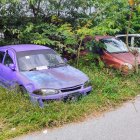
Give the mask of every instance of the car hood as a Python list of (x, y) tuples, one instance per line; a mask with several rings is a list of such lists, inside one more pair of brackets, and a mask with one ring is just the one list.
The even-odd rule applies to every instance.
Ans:
[(69, 66), (65, 66), (63, 67), (51, 68), (46, 70), (34, 71), (22, 72), (23, 75), (32, 82), (36, 89), (45, 88), (56, 89), (60, 89), (64, 88), (71, 87), (83, 84), (88, 80), (88, 78), (84, 73), (73, 67)]
[[(133, 54), (129, 52), (125, 52), (127, 53), (113, 53), (110, 55), (117, 59), (121, 60), (122, 62), (127, 63), (134, 65), (135, 61), (135, 58)], [(140, 65), (140, 56), (138, 56), (138, 62)]]

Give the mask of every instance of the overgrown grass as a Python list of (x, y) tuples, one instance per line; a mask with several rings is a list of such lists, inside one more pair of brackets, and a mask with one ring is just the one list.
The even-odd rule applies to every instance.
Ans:
[(0, 139), (6, 139), (10, 138), (33, 131), (41, 129), (45, 127), (50, 127), (59, 126), (71, 122), (80, 120), (89, 115), (103, 112), (111, 108), (119, 105), (125, 101), (129, 100), (135, 97), (139, 93), (140, 89), (139, 85), (140, 81), (139, 75), (123, 76), (125, 77), (119, 75), (112, 71), (108, 70), (104, 68), (96, 68), (98, 67), (90, 65), (90, 66), (83, 65), (79, 68), (87, 74), (90, 78), (93, 88), (92, 93), (87, 96), (78, 101), (79, 102), (71, 103), (55, 102), (51, 103), (43, 109), (37, 106), (33, 106), (30, 102), (27, 97), (23, 97), (22, 95), (12, 92), (8, 92), (1, 88), (0, 91)]

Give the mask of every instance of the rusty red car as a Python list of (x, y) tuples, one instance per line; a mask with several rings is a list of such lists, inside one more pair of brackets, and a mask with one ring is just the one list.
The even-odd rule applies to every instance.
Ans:
[[(121, 72), (128, 73), (129, 71), (133, 71), (135, 66), (135, 58), (136, 58), (128, 49), (125, 43), (121, 41), (121, 40), (111, 36), (95, 36), (94, 39), (95, 41), (103, 43), (105, 47), (103, 48), (98, 47), (100, 46), (94, 46), (94, 40), (93, 43), (93, 52), (99, 54), (101, 59), (104, 63), (106, 66), (114, 68), (120, 70)], [(139, 67), (140, 65), (140, 56), (137, 57), (138, 65)]]

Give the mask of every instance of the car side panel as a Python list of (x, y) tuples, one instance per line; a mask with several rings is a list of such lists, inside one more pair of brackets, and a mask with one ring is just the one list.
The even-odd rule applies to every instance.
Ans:
[(105, 52), (104, 51), (104, 55), (101, 56), (102, 61), (106, 64), (104, 65), (108, 65), (106, 66), (111, 67), (116, 69), (120, 69), (122, 64), (122, 61), (119, 60), (115, 58), (109, 54)]

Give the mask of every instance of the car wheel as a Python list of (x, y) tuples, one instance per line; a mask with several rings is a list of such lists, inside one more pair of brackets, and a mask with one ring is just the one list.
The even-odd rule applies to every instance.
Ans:
[(24, 86), (20, 86), (20, 92), (23, 94), (27, 94), (27, 91), (25, 87)]

